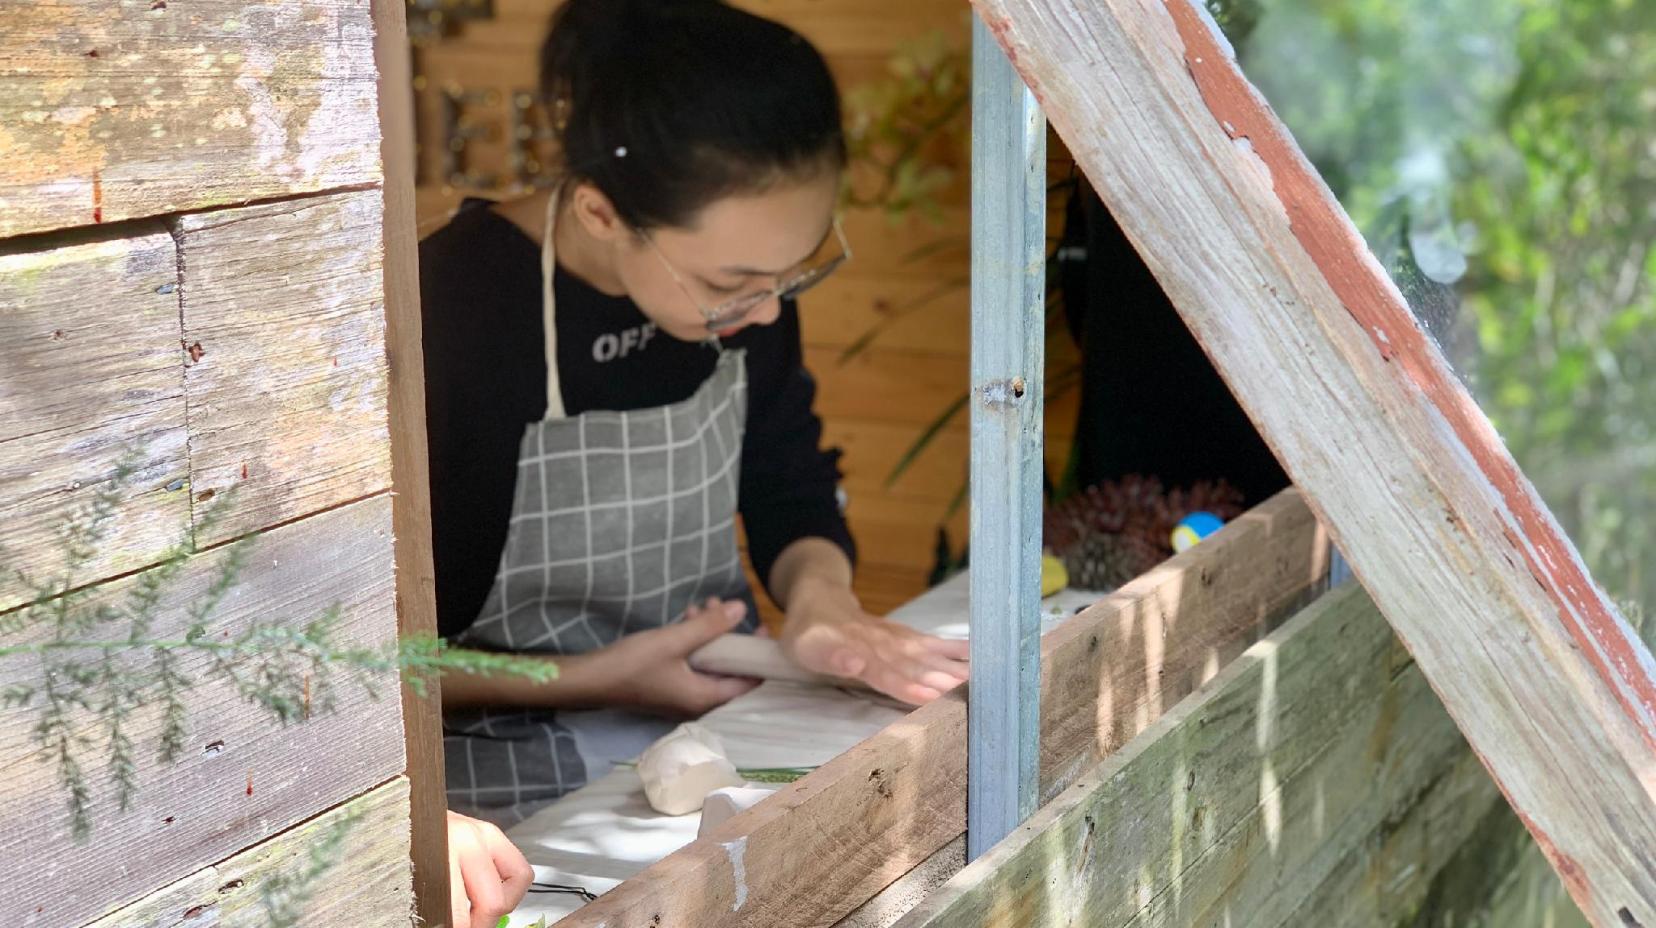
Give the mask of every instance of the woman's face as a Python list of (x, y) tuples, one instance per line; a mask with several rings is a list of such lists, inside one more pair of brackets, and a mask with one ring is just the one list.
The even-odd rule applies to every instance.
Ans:
[(807, 179), (785, 181), (764, 192), (726, 197), (705, 207), (689, 227), (658, 228), (642, 236), (630, 233), (613, 239), (615, 269), (628, 295), (663, 332), (685, 341), (700, 341), (712, 334), (728, 336), (749, 325), (767, 325), (777, 320), (781, 306), (775, 297), (765, 300), (715, 333), (709, 331), (706, 311), (718, 309), (732, 300), (771, 289), (814, 261), (840, 249), (831, 225), (839, 184), (838, 172), (826, 171)]

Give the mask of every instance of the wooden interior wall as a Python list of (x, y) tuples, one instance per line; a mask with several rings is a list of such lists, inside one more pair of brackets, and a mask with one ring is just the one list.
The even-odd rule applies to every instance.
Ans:
[[(176, 543), (200, 547), (165, 588), (151, 636), (183, 639), (238, 541), (246, 559), (231, 593), (203, 620), (208, 640), (232, 639), (255, 622), (303, 625), (338, 607), (344, 641), (387, 646), (397, 634), (376, 76), (369, 0), (63, 1), (9, 5), (0, 44), (0, 353), (0, 565), (57, 581), (66, 568), (60, 529), (111, 487), (119, 460), (137, 461), (113, 512), (111, 535), (66, 586), (87, 589), (87, 605), (129, 602)], [(187, 737), (176, 763), (159, 760), (160, 705), (132, 709), (134, 805), (120, 809), (101, 740), (86, 747), (92, 838), (75, 840), (52, 751), (34, 735), (38, 712), (9, 706), (0, 718), (0, 925), (267, 924), (261, 887), (309, 872), (317, 841), (348, 820), (351, 830), (301, 912), (301, 925), (407, 925), (410, 908), (408, 787), (396, 680), (378, 679), (377, 699), (343, 674), (335, 678), (337, 709), (285, 726), (219, 676), (199, 650), (181, 659), (177, 671), (202, 684), (185, 692)], [(49, 618), (29, 624), (20, 608), (32, 595), (10, 570), (0, 582), (0, 618), (7, 644), (45, 641), (63, 633)], [(41, 680), (42, 657), (0, 657), (0, 686)], [(106, 738), (88, 708), (70, 714), (74, 735)]]
[[(956, 418), (900, 480), (887, 487), (887, 476), (913, 442), (968, 386), (968, 278), (969, 211), (966, 199), (966, 152), (961, 151), (956, 182), (943, 196), (940, 222), (911, 216), (894, 223), (873, 210), (852, 210), (845, 224), (856, 258), (801, 302), (807, 365), (819, 383), (818, 405), (828, 443), (843, 448), (850, 522), (862, 552), (856, 587), (866, 607), (886, 612), (922, 591), (934, 559), (937, 531), (966, 480), (968, 436), (964, 414)], [(466, 170), (484, 177), (510, 175), (506, 111), (513, 96), (535, 87), (536, 55), (556, 0), (495, 0), (493, 18), (461, 23), (451, 36), (417, 50), (421, 152), (420, 227), (423, 235), (439, 227), (465, 190), (442, 182), (444, 89), (471, 95), (470, 129), (481, 134), (467, 145)], [(905, 44), (939, 31), (963, 51), (969, 45), (969, 10), (957, 0), (738, 0), (737, 4), (795, 27), (822, 50), (843, 91), (886, 75), (890, 56)], [(1073, 391), (1048, 396), (1048, 470), (1057, 475), (1069, 453), (1079, 396)], [(1049, 372), (1073, 363), (1075, 355), (1066, 334), (1049, 345)], [(841, 356), (877, 323), (898, 317), (866, 350), (847, 361)], [(956, 550), (965, 541), (967, 518), (963, 507), (947, 522)], [(1071, 162), (1054, 136), (1050, 173), (1067, 177)], [(926, 246), (946, 242), (955, 244), (917, 259), (911, 255)], [(510, 196), (501, 189), (485, 189), (484, 196)]]

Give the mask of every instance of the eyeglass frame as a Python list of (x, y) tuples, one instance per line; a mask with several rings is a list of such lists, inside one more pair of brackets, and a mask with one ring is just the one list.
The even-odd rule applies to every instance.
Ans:
[[(832, 227), (841, 249), (840, 254), (820, 264), (802, 271), (772, 287), (733, 297), (709, 308), (690, 290), (682, 274), (659, 248), (650, 235), (641, 229), (637, 231), (673, 279), (681, 291), (702, 314), (709, 332), (714, 333), (739, 323), (760, 306), (772, 299), (784, 300), (797, 298), (800, 294), (819, 284), (853, 256), (839, 216), (832, 218)], [(738, 311), (732, 308), (738, 304), (747, 304)]]

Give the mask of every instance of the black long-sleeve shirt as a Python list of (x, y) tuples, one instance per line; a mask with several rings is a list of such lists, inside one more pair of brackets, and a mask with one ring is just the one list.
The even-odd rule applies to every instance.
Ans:
[[(435, 573), (439, 631), (447, 638), (470, 627), (493, 583), (508, 529), (520, 441), (527, 425), (546, 416), (546, 381), (539, 245), (482, 200), (468, 200), (447, 225), (419, 244)], [(837, 503), (838, 451), (820, 449), (821, 423), (812, 410), (815, 384), (803, 366), (797, 307), (786, 302), (776, 324), (750, 327), (723, 342), (729, 347), (747, 349), (749, 405), (740, 469), (739, 506), (755, 571), (764, 580), (781, 550), (802, 537), (820, 537), (835, 542), (854, 558), (854, 544)], [(559, 378), (567, 414), (647, 408), (684, 401), (712, 374), (717, 354), (706, 345), (681, 341), (659, 332), (629, 298), (608, 296), (559, 268), (554, 278)]]

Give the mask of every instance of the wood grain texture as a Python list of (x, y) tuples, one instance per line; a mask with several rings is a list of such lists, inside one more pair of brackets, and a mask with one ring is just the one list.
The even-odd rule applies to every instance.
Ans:
[(969, 353), (969, 285), (964, 275), (947, 278), (865, 270), (854, 260), (800, 299), (802, 337), (808, 347), (846, 349), (860, 343), (871, 331), (879, 331), (871, 343), (886, 348), (959, 356)]
[[(382, 249), (382, 195), (372, 189), (186, 216), (177, 220), (183, 278), (183, 329), (190, 360), (185, 371), (196, 523), (203, 545), (274, 525), (386, 489), (391, 481)], [(229, 511), (206, 532), (200, 532), (203, 508), (233, 490)]]
[[(1348, 852), (1348, 859), (1335, 868), (1293, 914), (1300, 924), (1379, 924), (1412, 928), (1453, 925), (1475, 928), (1576, 928), (1587, 923), (1519, 818), (1509, 808), (1474, 758), (1467, 757), (1427, 792), (1411, 811)], [(1639, 633), (1648, 645), (1656, 627), (1649, 616)]]
[[(732, 4), (765, 17), (785, 22), (831, 54), (887, 54), (898, 44), (947, 23), (964, 44), (967, 12), (953, 0), (912, 0), (899, 6), (874, 0), (737, 0)], [(461, 32), (463, 42), (488, 47), (521, 48), (526, 42), (532, 45), (544, 36), (549, 15), (560, 4), (554, 0), (494, 0), (494, 17), (465, 24)]]
[(312, 872), (311, 850), (341, 830), (347, 842), (335, 859), (310, 883), (315, 891), (299, 909), (299, 925), (359, 928), (405, 928), (409, 923), (410, 896), (408, 860), (408, 781), (398, 778), (246, 851), (201, 870), (87, 926), (89, 928), (265, 928), (270, 924), (264, 895), (272, 880), (280, 878), (287, 884)]
[[(958, 692), (920, 709), (601, 897), (560, 923), (571, 928), (646, 928), (657, 925), (826, 927), (965, 831), (966, 705)], [(1130, 736), (1141, 730), (1269, 628), (1270, 619), (1300, 600), (1326, 571), (1322, 534), (1298, 496), (1289, 491), (1230, 524), (1225, 530), (1107, 598), (1048, 635), (1043, 643), (1043, 795), (1054, 795)]]
[[(375, 29), (375, 55), (380, 77), (379, 98), (383, 167), (383, 266), (390, 440), (399, 635), (436, 634), (436, 621), (417, 244), (414, 207), (415, 147), (412, 76), (403, 0), (371, 0)], [(428, 680), (423, 696), (405, 682), (401, 692), (412, 820), (412, 854), (416, 911), (427, 926), (442, 926), (450, 916), (445, 776), (442, 748), (440, 681)]]
[(69, 585), (79, 586), (154, 563), (188, 528), (188, 470), (178, 312), (176, 253), (172, 238), (157, 224), (122, 229), (127, 235), (79, 234), (0, 243), (0, 527), (0, 612), (33, 597), (15, 575), (19, 570), (61, 589), (67, 551), (58, 533), (109, 487), (120, 463), (134, 468), (119, 490), (121, 501), (107, 527), (107, 536)]
[(1439, 875), (1420, 914), (1416, 915), (1409, 928), (1448, 924), (1463, 925), (1467, 928), (1587, 928), (1588, 922), (1573, 903), (1552, 868), (1521, 823), (1504, 803), (1499, 803), (1477, 824), (1474, 836)]
[[(199, 653), (181, 658), (178, 672), (201, 683), (185, 694), (187, 739), (175, 764), (160, 761), (161, 705), (138, 708), (125, 728), (135, 747), (136, 805), (124, 814), (118, 807), (101, 739), (84, 753), (94, 829), (89, 843), (74, 842), (56, 765), (32, 735), (37, 712), (11, 710), (0, 715), (0, 805), (37, 811), (0, 819), (0, 924), (44, 928), (78, 925), (271, 836), (369, 787), (399, 775), (404, 767), (402, 731), (394, 680), (376, 679), (380, 699), (371, 698), (353, 672), (338, 671), (331, 677), (338, 710), (284, 728), (269, 712), (246, 701), (229, 682), (210, 674), (209, 660)], [(378, 646), (395, 637), (390, 498), (384, 495), (252, 539), (238, 583), (206, 622), (208, 638), (233, 638), (255, 621), (303, 625), (337, 605), (342, 613), (338, 640)], [(194, 557), (168, 587), (151, 634), (160, 639), (182, 639), (190, 624), (189, 605), (202, 599), (227, 551), (223, 548)], [(0, 664), (0, 685), (40, 679), (40, 658), (20, 656)], [(95, 594), (118, 603), (138, 582), (133, 577), (101, 587)], [(77, 721), (89, 736), (103, 733), (90, 717)], [(26, 634), (49, 638), (49, 628), (34, 628)]]
[[(1517, 876), (1512, 859), (1489, 856), (1486, 829), (1501, 815), (1516, 830), (1503, 832), (1502, 837), (1520, 836), (1530, 852), (1536, 849), (1475, 756), (1465, 749), (1457, 751), (1452, 764), (1423, 786), (1416, 781), (1417, 795), (1412, 806), (1395, 808), (1367, 836), (1341, 830), (1345, 839), (1328, 842), (1324, 854), (1277, 887), (1282, 896), (1299, 900), (1284, 916), (1280, 905), (1271, 909), (1283, 925), (1332, 924), (1389, 928), (1393, 926), (1464, 925), (1471, 919), (1457, 913), (1482, 911), (1497, 903), (1501, 884)], [(1479, 881), (1450, 881), (1450, 871), (1460, 857), (1483, 851), (1473, 864), (1483, 878)], [(1555, 876), (1551, 878), (1555, 895), (1571, 907)], [(1502, 928), (1521, 928), (1525, 921), (1495, 922)], [(1559, 928), (1534, 919), (1528, 928)], [(1443, 721), (1440, 707), (1433, 715)]]
[(1596, 925), (1656, 924), (1656, 684), (1649, 653), (1590, 577), (1581, 559), (1329, 193), (1265, 102), (1247, 84), (1211, 23), (1186, 0), (1106, 0), (1092, 5), (1033, 0), (981, 0), (978, 4), (1073, 153), (1295, 481), (1305, 489), (1344, 552), (1582, 908)]
[(7, 5), (5, 28), (0, 34), (0, 149), (9, 153), (0, 169), (0, 236), (104, 222), (377, 181), (379, 174), (371, 25), (365, 0), (190, 0), (168, 4), (145, 0), (36, 0)]
[(1377, 910), (1360, 919), (1355, 909), (1331, 920), (1307, 919), (1306, 907), (1353, 898), (1324, 892), (1330, 871), (1350, 874), (1354, 885), (1370, 872), (1357, 854), (1410, 827), (1412, 810), (1443, 801), (1459, 769), (1474, 792), (1482, 782), (1482, 805), (1465, 800), (1463, 826), (1438, 836), (1435, 860), (1406, 856), (1412, 868), (1381, 884), (1376, 893), (1400, 901), (1405, 880), (1414, 880), (1419, 895), (1497, 795), (1452, 723), (1361, 588), (1352, 584), (1328, 595), (1261, 642), (1042, 810), (1011, 838), (962, 872), (898, 923), (898, 928), (1087, 924), (1092, 926), (1297, 925), (1385, 926), (1396, 923)]
[(915, 908), (962, 869), (966, 862), (965, 839), (963, 835), (941, 848), (898, 879), (867, 900), (835, 924), (834, 928), (889, 928)]

